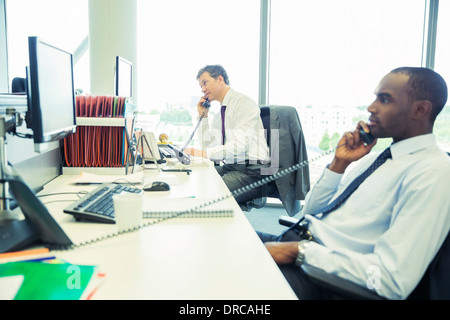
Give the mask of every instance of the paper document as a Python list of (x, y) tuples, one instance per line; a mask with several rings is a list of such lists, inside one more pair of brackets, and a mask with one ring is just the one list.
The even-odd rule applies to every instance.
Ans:
[(18, 275), (14, 276), (0, 277), (0, 300), (13, 300), (16, 296), (22, 284), (24, 279), (24, 275)]
[(80, 176), (73, 180), (73, 183), (78, 184), (87, 184), (94, 183), (98, 184), (107, 183), (126, 183), (137, 184), (142, 183), (143, 173), (141, 172), (136, 173), (127, 175), (111, 175), (95, 174), (83, 172)]

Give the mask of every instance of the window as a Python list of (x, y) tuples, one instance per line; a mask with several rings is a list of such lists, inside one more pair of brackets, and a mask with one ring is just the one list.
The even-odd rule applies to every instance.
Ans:
[[(434, 70), (440, 74), (446, 81), (449, 88), (450, 88), (450, 44), (448, 40), (450, 36), (450, 1), (439, 1), (439, 10), (437, 30), (435, 65)], [(450, 130), (449, 126), (450, 120), (450, 101), (447, 99), (447, 103), (435, 122), (434, 132), (436, 135), (439, 146), (446, 152), (450, 152)]]
[[(199, 69), (208, 64), (221, 64), (229, 75), (231, 87), (249, 96), (257, 102), (258, 97), (259, 57), (259, 0), (231, 0), (227, 1), (215, 0), (194, 0), (190, 1), (180, 0), (154, 1), (139, 0), (138, 5), (138, 64), (137, 68), (139, 108), (147, 114), (138, 116), (138, 122), (152, 131), (158, 136), (163, 131), (168, 134), (171, 141), (185, 141), (193, 129), (198, 115), (196, 105), (202, 94), (196, 76)], [(213, 105), (212, 111), (217, 110)]]
[[(15, 77), (25, 77), (25, 66), (29, 65), (28, 54), (28, 36), (38, 36), (47, 40), (56, 46), (69, 51), (73, 53), (88, 35), (88, 0), (7, 0), (6, 4), (7, 14), (8, 49), (9, 71), (9, 83)], [(82, 88), (86, 91), (89, 91), (89, 55), (85, 54), (74, 67), (75, 88)]]
[[(425, 4), (424, 0), (372, 1), (344, 0), (314, 1), (285, 0), (272, 2), (269, 96), (270, 103), (292, 105), (297, 108), (302, 124), (310, 158), (314, 157), (323, 150), (334, 146), (327, 139), (336, 133), (340, 134), (354, 127), (358, 120), (368, 118), (367, 107), (374, 99), (373, 92), (380, 79), (393, 68), (406, 65), (420, 66), (421, 62), (424, 12)], [(324, 163), (311, 164), (311, 181), (314, 182), (323, 167)], [(324, 120), (324, 125), (316, 121), (308, 121), (314, 117)], [(339, 120), (332, 119), (339, 112)], [(384, 143), (380, 143), (376, 146), (381, 148)], [(324, 159), (325, 164), (330, 159)]]

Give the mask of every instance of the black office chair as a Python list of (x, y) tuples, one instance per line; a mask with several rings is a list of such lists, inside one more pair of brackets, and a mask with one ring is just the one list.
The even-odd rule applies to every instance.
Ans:
[[(426, 272), (419, 283), (407, 299), (410, 300), (450, 300), (450, 277), (448, 273), (450, 269), (450, 231), (440, 249), (430, 264)], [(310, 278), (314, 283), (335, 293), (337, 299), (379, 300), (385, 299), (373, 291), (342, 278), (335, 275), (329, 274), (322, 270), (308, 265), (303, 265), (302, 269)], [(294, 218), (283, 216), (279, 218), (280, 224), (289, 227), (298, 221)]]
[[(261, 112), (261, 117), (266, 134), (266, 140), (268, 144), (271, 158), (270, 163), (261, 167), (265, 169), (265, 173), (272, 174), (287, 168), (307, 159), (306, 145), (299, 117), (295, 108), (290, 106), (266, 106), (260, 106)], [(290, 216), (294, 215), (300, 211), (300, 200), (303, 200), (310, 188), (309, 166), (306, 166), (298, 170), (259, 188), (254, 189), (244, 194), (236, 199), (244, 211), (249, 211), (253, 208), (260, 208), (264, 206), (268, 197), (276, 198), (280, 199), (283, 205)]]
[(12, 83), (11, 89), (12, 93), (26, 93), (27, 90), (26, 85), (26, 79), (24, 78), (13, 78)]

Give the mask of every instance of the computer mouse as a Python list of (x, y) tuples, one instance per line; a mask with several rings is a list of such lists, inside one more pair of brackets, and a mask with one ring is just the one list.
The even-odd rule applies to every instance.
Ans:
[(146, 191), (169, 191), (170, 189), (170, 185), (165, 182), (159, 181), (155, 181), (150, 185), (148, 185), (144, 186), (143, 190)]

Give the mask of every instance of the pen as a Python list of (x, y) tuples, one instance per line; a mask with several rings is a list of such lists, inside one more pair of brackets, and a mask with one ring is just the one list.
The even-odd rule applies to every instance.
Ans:
[(21, 262), (40, 262), (49, 260), (53, 260), (57, 258), (54, 256), (47, 256), (49, 257), (44, 257), (32, 259), (20, 261)]
[(162, 169), (162, 171), (167, 172), (186, 172), (188, 174), (193, 171), (190, 169), (186, 169), (182, 168), (184, 169)]

